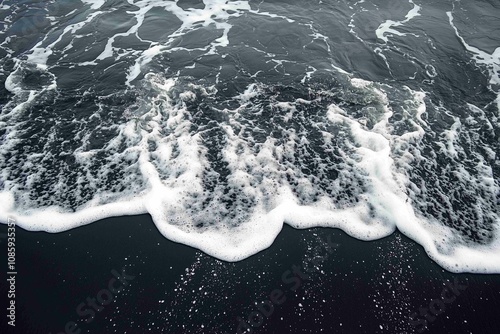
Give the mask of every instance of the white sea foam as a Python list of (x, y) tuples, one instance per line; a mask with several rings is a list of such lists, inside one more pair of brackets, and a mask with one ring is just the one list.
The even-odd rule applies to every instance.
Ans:
[(106, 0), (81, 0), (83, 3), (90, 4), (92, 9), (98, 9), (102, 7), (105, 4)]
[(401, 36), (405, 36), (408, 34), (398, 31), (394, 27), (404, 26), (403, 25), (408, 22), (415, 17), (420, 15), (419, 11), (422, 8), (411, 0), (408, 1), (413, 5), (413, 8), (406, 14), (405, 19), (401, 21), (387, 20), (380, 25), (375, 32), (377, 37), (382, 40), (386, 43), (390, 40), (388, 36), (394, 35)]
[[(10, 164), (0, 172), (0, 180), (5, 190), (0, 195), (0, 221), (6, 222), (11, 214), (24, 229), (59, 232), (111, 216), (149, 213), (161, 233), (169, 239), (195, 247), (223, 260), (234, 261), (243, 259), (271, 245), (285, 223), (297, 228), (324, 227), (340, 228), (355, 238), (372, 240), (384, 237), (398, 229), (422, 245), (433, 259), (450, 271), (500, 272), (499, 208), (492, 202), (500, 190), (488, 161), (497, 154), (489, 146), (474, 140), (471, 128), (478, 122), (491, 132), (493, 127), (481, 109), (470, 103), (471, 118), (464, 121), (442, 110), (454, 123), (436, 137), (437, 153), (448, 159), (451, 167), (445, 174), (453, 176), (456, 185), (482, 195), (473, 205), (478, 221), (491, 220), (492, 226), (479, 226), (479, 234), (490, 228), (493, 236), (489, 242), (472, 243), (457, 232), (460, 227), (447, 227), (436, 217), (422, 210), (436, 197), (443, 203), (443, 211), (457, 221), (464, 218), (452, 210), (453, 204), (445, 188), (432, 192), (411, 176), (419, 166), (436, 166), (435, 157), (425, 156), (422, 149), (425, 135), (430, 129), (422, 117), (426, 112), (425, 94), (405, 88), (396, 88), (356, 78), (332, 63), (329, 68), (344, 84), (346, 104), (332, 99), (326, 106), (323, 102), (337, 93), (321, 87), (308, 87), (309, 96), (283, 101), (276, 89), (263, 83), (251, 83), (230, 99), (235, 105), (212, 108), (208, 124), (199, 125), (190, 104), (200, 101), (214, 101), (216, 87), (177, 77), (166, 78), (160, 73), (148, 73), (147, 66), (160, 56), (177, 51), (200, 51), (210, 56), (230, 44), (231, 20), (248, 13), (292, 23), (296, 21), (284, 16), (255, 9), (246, 1), (205, 0), (203, 9), (183, 9), (172, 1), (148, 0), (127, 0), (139, 10), (128, 12), (136, 20), (126, 31), (109, 36), (95, 57), (71, 66), (92, 66), (113, 57), (120, 59), (130, 56), (134, 61), (127, 65), (125, 82), (145, 96), (122, 112), (126, 120), (110, 124), (104, 119), (111, 104), (102, 104), (85, 122), (99, 119), (95, 129), (88, 127), (78, 130), (74, 138), (82, 144), (74, 151), (57, 154), (73, 158), (79, 170), (51, 174), (42, 162), (56, 158), (51, 151), (30, 153), (22, 164)], [(22, 114), (39, 99), (58, 93), (57, 81), (50, 73), (50, 58), (60, 55), (63, 62), (67, 51), (75, 51), (83, 29), (100, 16), (113, 11), (104, 0), (83, 0), (93, 11), (80, 22), (72, 22), (56, 37), (37, 42), (24, 61), (16, 59), (16, 67), (6, 79), (5, 88), (15, 96), (15, 106), (0, 115), (0, 125), (8, 130), (0, 146), (0, 157), (14, 152), (23, 128)], [(162, 8), (181, 20), (180, 26), (162, 42), (148, 40), (139, 30), (151, 8)], [(219, 32), (216, 38), (193, 48), (175, 45), (185, 33), (209, 26)], [(402, 21), (385, 21), (376, 31), (378, 38), (388, 43), (390, 35), (405, 35), (396, 29), (419, 15), (420, 7), (411, 1), (413, 7)], [(450, 23), (476, 61), (492, 70), (492, 86), (499, 83), (493, 78), (498, 68), (498, 48), (491, 56), (468, 45), (460, 36), (449, 13)], [(122, 37), (133, 37), (150, 45), (139, 51), (122, 49), (116, 43)], [(26, 86), (23, 71), (27, 68), (32, 73), (50, 78), (36, 90)], [(294, 62), (252, 47), (247, 49), (265, 54), (276, 71)], [(310, 24), (308, 37), (325, 42), (330, 53), (328, 38)], [(300, 81), (305, 86), (321, 71), (310, 65)], [(399, 111), (393, 109), (390, 90), (395, 90), (405, 98)], [(100, 145), (93, 143), (99, 131), (112, 133), (111, 139)], [(45, 179), (44, 189), (36, 199), (30, 191)], [(478, 144), (488, 157), (463, 149)], [(56, 143), (57, 131), (51, 129), (46, 142)], [(460, 165), (460, 158), (471, 155), (471, 166)], [(270, 110), (270, 118), (259, 124), (260, 115)], [(436, 71), (427, 66), (428, 76), (433, 77)], [(348, 110), (350, 101), (356, 104), (356, 110)], [(401, 125), (390, 119), (396, 114)], [(317, 114), (306, 115), (312, 107)], [(31, 173), (27, 177), (16, 169)], [(307, 132), (316, 130), (317, 138)], [(63, 196), (72, 193), (70, 201)]]
[(461, 35), (459, 31), (455, 25), (453, 21), (453, 12), (450, 11), (446, 13), (448, 16), (450, 24), (454, 30), (456, 35), (459, 39), (465, 48), (470, 52), (475, 63), (481, 68), (487, 68), (489, 72), (489, 78), (490, 87), (497, 95), (497, 109), (500, 110), (500, 47), (497, 47), (491, 55), (482, 50), (467, 43), (465, 39)]
[[(338, 105), (331, 105), (326, 113), (329, 124), (340, 127), (351, 133), (353, 142), (349, 146), (354, 152), (343, 157), (352, 165), (344, 171), (347, 178), (366, 180), (367, 189), (359, 196), (357, 205), (341, 206), (325, 195), (312, 202), (306, 199), (316, 186), (307, 178), (301, 178), (297, 190), (284, 178), (283, 161), (305, 139), (291, 129), (285, 137), (290, 138), (289, 144), (279, 145), (272, 139), (266, 139), (258, 153), (248, 147), (248, 143), (228, 125), (222, 128), (225, 133), (226, 143), (220, 158), (227, 163), (230, 173), (226, 183), (229, 188), (239, 192), (238, 198), (248, 199), (249, 203), (237, 207), (230, 221), (225, 218), (223, 200), (225, 196), (223, 187), (217, 185), (208, 195), (205, 191), (202, 176), (210, 167), (206, 147), (201, 144), (200, 134), (191, 134), (188, 112), (182, 102), (170, 100), (169, 93), (176, 85), (175, 80), (149, 75), (147, 79), (170, 105), (162, 114), (153, 109), (141, 117), (148, 127), (137, 128), (135, 119), (122, 125), (117, 141), (125, 140), (136, 143), (127, 149), (128, 153), (135, 152), (139, 155), (137, 162), (141, 174), (148, 184), (141, 192), (128, 194), (107, 204), (105, 198), (113, 194), (102, 193), (74, 213), (55, 207), (46, 207), (41, 210), (29, 209), (22, 211), (15, 204), (13, 192), (1, 193), (0, 220), (5, 221), (9, 215), (14, 215), (20, 226), (33, 230), (62, 231), (106, 217), (128, 214), (150, 213), (159, 230), (169, 239), (193, 246), (221, 259), (229, 261), (241, 260), (271, 245), (285, 222), (296, 228), (320, 226), (340, 228), (352, 236), (364, 240), (374, 240), (388, 235), (397, 228), (424, 246), (429, 255), (446, 268), (453, 271), (500, 272), (498, 239), (486, 246), (471, 247), (459, 242), (452, 230), (423, 218), (416, 214), (405, 192), (408, 181), (407, 177), (395, 168), (391, 146), (419, 140), (424, 133), (420, 126), (402, 136), (392, 135), (388, 129), (388, 120), (392, 114), (384, 92), (373, 87), (370, 82), (354, 78), (353, 85), (362, 89), (371, 89), (384, 105), (384, 113), (371, 131), (349, 116)], [(244, 103), (259, 94), (259, 88), (252, 86), (240, 97)], [(417, 115), (425, 112), (422, 93), (414, 93)], [(238, 122), (241, 108), (227, 112), (231, 119), (230, 124)], [(274, 106), (297, 113), (295, 106), (299, 101)], [(200, 230), (194, 226), (200, 222), (218, 222)], [(203, 199), (210, 199), (211, 203), (204, 208), (198, 207)], [(153, 141), (158, 145), (152, 153), (147, 144)], [(485, 169), (484, 176), (491, 179), (491, 171)], [(164, 129), (170, 129), (171, 135), (163, 136)], [(496, 191), (494, 182), (490, 181), (491, 190)], [(324, 133), (325, 139), (332, 138), (330, 133)]]

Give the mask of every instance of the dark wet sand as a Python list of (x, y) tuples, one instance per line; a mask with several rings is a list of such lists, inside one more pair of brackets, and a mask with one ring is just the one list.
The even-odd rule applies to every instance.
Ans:
[[(248, 333), (469, 333), (500, 333), (500, 275), (454, 274), (447, 272), (430, 260), (420, 246), (399, 233), (375, 242), (359, 241), (338, 230), (328, 229), (295, 230), (286, 226), (271, 248), (238, 263), (221, 262), (190, 247), (169, 241), (159, 234), (149, 216), (142, 215), (107, 219), (63, 233), (28, 232), (17, 227), (16, 240), (17, 277), (16, 282), (16, 328), (7, 326), (6, 242), (3, 238), (1, 244), (3, 264), (1, 290), (3, 311), (0, 333), (208, 333), (241, 333), (246, 329)], [(0, 233), (5, 233), (8, 226), (1, 224)]]

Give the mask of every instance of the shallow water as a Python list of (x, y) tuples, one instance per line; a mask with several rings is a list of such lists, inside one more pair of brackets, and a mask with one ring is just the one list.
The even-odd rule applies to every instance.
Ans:
[(493, 1), (423, 3), (379, 1), (290, 1), (134, 1), (86, 0), (82, 1), (3, 1), (1, 5), (0, 76), (5, 88), (0, 90), (0, 221), (14, 215), (20, 226), (33, 230), (62, 231), (109, 216), (150, 213), (158, 229), (167, 238), (196, 247), (222, 260), (241, 260), (271, 245), (285, 222), (298, 229), (316, 226), (338, 227), (357, 239), (372, 240), (387, 236), (397, 229), (421, 244), (435, 261), (450, 271), (500, 272), (500, 192), (499, 133), (500, 43), (498, 35), (500, 7)]

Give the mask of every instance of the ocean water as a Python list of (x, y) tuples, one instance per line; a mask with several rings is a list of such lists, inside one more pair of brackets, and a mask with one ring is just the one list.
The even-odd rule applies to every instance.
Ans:
[(374, 241), (398, 230), (423, 246), (430, 257), (446, 269), (455, 272), (500, 273), (500, 34), (500, 4), (495, 0), (469, 1), (339, 1), (115, 0), (83, 0), (31, 1), (5, 0), (0, 3), (0, 222), (14, 216), (19, 226), (30, 230), (63, 231), (111, 216), (150, 213), (159, 231), (168, 239), (193, 246), (221, 260), (239, 261), (270, 246), (285, 223), (295, 228), (338, 227), (355, 238)]

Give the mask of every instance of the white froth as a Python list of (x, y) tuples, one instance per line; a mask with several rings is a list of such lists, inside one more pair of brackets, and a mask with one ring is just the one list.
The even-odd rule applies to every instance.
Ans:
[(455, 25), (453, 21), (453, 12), (447, 12), (450, 24), (454, 30), (456, 35), (466, 49), (472, 54), (472, 58), (476, 64), (480, 67), (485, 67), (489, 70), (490, 79), (489, 81), (491, 90), (497, 94), (497, 109), (500, 110), (500, 47), (497, 47), (492, 54), (488, 54), (488, 53), (482, 50), (467, 43), (460, 33), (458, 29)]
[[(20, 226), (28, 229), (57, 232), (92, 222), (105, 217), (149, 213), (161, 233), (171, 240), (190, 245), (218, 258), (229, 261), (241, 260), (271, 245), (285, 223), (297, 228), (325, 227), (340, 228), (352, 236), (364, 240), (383, 238), (398, 229), (422, 245), (433, 259), (450, 271), (500, 272), (500, 239), (497, 234), (489, 245), (469, 247), (457, 237), (455, 231), (416, 213), (407, 194), (408, 187), (418, 193), (417, 185), (410, 184), (407, 174), (419, 154), (406, 148), (422, 140), (425, 126), (421, 116), (425, 111), (424, 92), (411, 92), (416, 109), (411, 111), (413, 129), (398, 135), (392, 134), (389, 119), (393, 114), (384, 90), (372, 82), (356, 78), (349, 79), (352, 88), (369, 92), (383, 108), (370, 130), (366, 118), (354, 119), (341, 105), (331, 104), (325, 111), (324, 123), (348, 133), (352, 142), (345, 144), (353, 153), (339, 152), (345, 163), (339, 179), (363, 181), (366, 186), (354, 205), (344, 207), (324, 194), (315, 200), (316, 184), (306, 175), (301, 175), (282, 162), (298, 148), (310, 144), (307, 136), (291, 128), (283, 127), (284, 144), (270, 137), (260, 143), (255, 143), (241, 134), (247, 125), (239, 121), (242, 111), (266, 90), (263, 85), (252, 84), (234, 99), (241, 103), (233, 110), (222, 111), (229, 121), (218, 128), (225, 140), (217, 155), (230, 173), (224, 180), (229, 188), (251, 203), (238, 203), (238, 212), (228, 212), (223, 202), (226, 195), (224, 186), (217, 182), (207, 195), (203, 177), (217, 179), (222, 176), (211, 168), (209, 147), (203, 141), (207, 134), (190, 132), (193, 124), (187, 103), (210, 94), (207, 87), (180, 92), (178, 102), (169, 97), (178, 82), (174, 79), (166, 79), (158, 74), (145, 74), (144, 68), (161, 54), (171, 52), (175, 41), (183, 34), (210, 25), (223, 34), (202, 48), (208, 55), (228, 45), (232, 19), (247, 12), (295, 22), (285, 17), (252, 9), (248, 1), (204, 0), (204, 9), (183, 9), (172, 1), (149, 0), (127, 1), (140, 9), (130, 13), (137, 22), (125, 32), (109, 37), (104, 48), (94, 60), (79, 65), (95, 64), (118, 53), (116, 42), (118, 37), (134, 36), (151, 45), (142, 52), (119, 50), (137, 57), (127, 72), (126, 82), (130, 87), (142, 73), (157, 95), (152, 100), (168, 106), (162, 109), (152, 107), (140, 115), (131, 114), (126, 123), (118, 126), (118, 135), (103, 148), (110, 153), (110, 165), (124, 159), (131, 162), (146, 183), (143, 187), (131, 187), (122, 193), (100, 192), (74, 213), (56, 206), (24, 209), (19, 204), (27, 195), (18, 190), (15, 184), (6, 182), (6, 192), (0, 193), (0, 221), (7, 221), (7, 217), (14, 216)], [(53, 48), (67, 35), (76, 35), (85, 25), (101, 15), (105, 0), (81, 0), (94, 11), (85, 20), (68, 26), (55, 41), (44, 40), (36, 44), (26, 59), (41, 71), (48, 71), (48, 59), (54, 53)], [(182, 24), (164, 43), (150, 42), (138, 33), (148, 11), (156, 7), (162, 8), (176, 16)], [(465, 170), (453, 170), (461, 182), (472, 185), (478, 179), (482, 187), (493, 193), (499, 191), (491, 169), (483, 160), (478, 159), (475, 177)], [(474, 54), (474, 60), (492, 71), (491, 85), (498, 83), (500, 47), (491, 56), (467, 44), (459, 34), (449, 13), (450, 23), (466, 48)], [(5, 82), (6, 89), (16, 95), (27, 93), (25, 99), (0, 119), (0, 125), (34, 101), (40, 92), (24, 90), (16, 80), (18, 74), (14, 70)], [(457, 160), (461, 149), (458, 139), (463, 125), (457, 117), (453, 126), (441, 135), (441, 153)], [(387, 43), (391, 35), (406, 35), (396, 29), (419, 15), (420, 7), (410, 0), (413, 7), (402, 21), (389, 20), (381, 24), (376, 31), (377, 37)], [(283, 121), (288, 124), (298, 117), (298, 105), (312, 103), (303, 99), (292, 101), (273, 101), (272, 108), (283, 112)], [(87, 170), (99, 151), (85, 149), (83, 144), (74, 154), (76, 161)], [(2, 150), (8, 150), (16, 140), (16, 129), (9, 129)], [(87, 176), (77, 180), (75, 191), (86, 181), (99, 188), (99, 177)], [(333, 133), (321, 131), (325, 144), (336, 140)], [(311, 27), (311, 37), (327, 42), (327, 38)], [(495, 232), (500, 230), (498, 211), (492, 214)], [(301, 82), (306, 83), (317, 70), (311, 66)], [(286, 179), (287, 172), (297, 178), (296, 190)], [(80, 139), (84, 144), (91, 141), (87, 132)], [(55, 180), (53, 186), (65, 189), (62, 181)], [(55, 80), (43, 90), (56, 89)], [(428, 67), (428, 76), (435, 76), (435, 69)], [(471, 112), (482, 113), (480, 109), (470, 105)], [(1, 180), (8, 180), (7, 171), (2, 171)], [(234, 213), (234, 225), (225, 217)], [(279, 66), (287, 60), (272, 59)], [(36, 175), (26, 179), (28, 185), (35, 180)], [(339, 73), (348, 74), (343, 69), (332, 66)], [(64, 50), (71, 50), (74, 46), (72, 41)], [(124, 142), (127, 148), (121, 153), (120, 148)], [(341, 187), (339, 181), (331, 180), (334, 185)], [(200, 221), (208, 224), (198, 228)]]
[(90, 4), (92, 9), (98, 9), (102, 7), (105, 4), (106, 0), (81, 0), (83, 3)]
[[(148, 130), (135, 130), (134, 119), (122, 126), (120, 136), (139, 136), (137, 144), (128, 149), (138, 151), (141, 174), (149, 181), (148, 191), (128, 199), (99, 206), (99, 198), (75, 213), (63, 212), (56, 207), (22, 213), (17, 211), (11, 193), (1, 193), (0, 220), (14, 214), (20, 226), (33, 230), (61, 231), (107, 217), (127, 214), (150, 213), (159, 230), (169, 239), (195, 247), (220, 259), (231, 261), (241, 260), (271, 245), (285, 222), (296, 228), (307, 228), (319, 226), (340, 228), (352, 236), (364, 240), (373, 240), (387, 236), (397, 228), (424, 246), (431, 257), (448, 269), (454, 271), (475, 271), (491, 272), (500, 271), (498, 240), (490, 245), (470, 249), (457, 243), (453, 232), (441, 225), (431, 223), (417, 216), (404, 192), (406, 177), (395, 169), (391, 149), (396, 141), (413, 140), (422, 136), (422, 127), (403, 137), (392, 136), (387, 130), (387, 124), (392, 112), (386, 105), (384, 115), (371, 132), (357, 121), (346, 116), (345, 112), (338, 105), (331, 105), (327, 113), (328, 122), (349, 127), (354, 140), (356, 172), (370, 180), (370, 186), (360, 198), (359, 203), (350, 208), (337, 208), (335, 203), (325, 197), (314, 204), (302, 205), (287, 183), (280, 179), (280, 164), (276, 157), (286, 154), (286, 147), (278, 148), (273, 140), (267, 139), (257, 156), (245, 145), (245, 141), (233, 132), (233, 128), (225, 125), (227, 144), (222, 154), (231, 172), (228, 181), (232, 186), (254, 200), (254, 206), (245, 208), (245, 220), (235, 227), (222, 225), (198, 230), (189, 222), (197, 218), (186, 212), (186, 199), (196, 193), (203, 198), (203, 185), (200, 177), (208, 166), (205, 148), (201, 145), (199, 134), (192, 135), (189, 131), (189, 118), (184, 117), (186, 111), (182, 105), (167, 110), (168, 114), (163, 115), (152, 111), (148, 123)], [(175, 85), (175, 80), (165, 80), (150, 74), (147, 79), (160, 91), (160, 96), (169, 101), (168, 93)], [(216, 220), (224, 209), (219, 202), (214, 202), (200, 213), (200, 219), (205, 221)], [(251, 86), (239, 97), (243, 101), (247, 101), (258, 93), (258, 87)], [(355, 79), (352, 85), (370, 90), (370, 82)], [(423, 114), (422, 92), (414, 95), (419, 104), (417, 115)], [(155, 141), (158, 146), (152, 157), (147, 147), (149, 141)], [(159, 172), (166, 167), (171, 171), (170, 178), (162, 178)], [(293, 105), (280, 102), (276, 107), (293, 111)], [(162, 137), (161, 131), (165, 126), (173, 132), (169, 137)], [(223, 196), (222, 189), (214, 188), (212, 196)], [(381, 101), (388, 102), (383, 93), (375, 89), (374, 93), (380, 95)], [(488, 257), (475, 258), (479, 252), (488, 252)], [(303, 179), (303, 190), (307, 192), (309, 181)], [(174, 147), (177, 152), (176, 159), (171, 159)], [(290, 138), (300, 140), (291, 132)], [(490, 171), (485, 170), (486, 180)], [(255, 185), (258, 176), (261, 180)]]
[(409, 21), (415, 17), (420, 15), (420, 11), (421, 7), (416, 4), (411, 0), (409, 1), (414, 7), (406, 14), (405, 19), (401, 21), (387, 20), (378, 26), (375, 32), (377, 37), (382, 40), (386, 43), (389, 41), (389, 36), (393, 35), (402, 36), (408, 35), (393, 28), (396, 27), (402, 26)]

